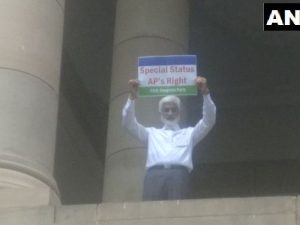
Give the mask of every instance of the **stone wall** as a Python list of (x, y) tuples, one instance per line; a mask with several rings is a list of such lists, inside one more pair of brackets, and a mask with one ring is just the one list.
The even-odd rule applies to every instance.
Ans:
[(77, 204), (96, 203), (101, 201), (103, 173), (103, 162), (98, 157), (94, 147), (91, 143), (80, 123), (80, 118), (74, 113), (74, 109), (70, 105), (63, 95), (61, 95), (60, 100), (58, 118), (57, 141), (56, 146), (55, 165), (54, 176), (57, 181), (61, 196), (60, 196), (62, 204)]
[(295, 225), (300, 224), (298, 220), (300, 211), (299, 204), (299, 197), (295, 196), (283, 196), (281, 197), (238, 198), (210, 199), (176, 201), (159, 201), (136, 203), (110, 203), (87, 205), (79, 205), (52, 207), (22, 208), (18, 208), (0, 209), (0, 224), (11, 225), (90, 225), (103, 225), (101, 224), (110, 225), (153, 225), (180, 225), (199, 225), (203, 224), (208, 225), (288, 225)]

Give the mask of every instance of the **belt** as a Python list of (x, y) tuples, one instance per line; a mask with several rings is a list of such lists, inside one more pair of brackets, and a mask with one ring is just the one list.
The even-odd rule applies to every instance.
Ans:
[(148, 167), (148, 171), (155, 169), (182, 169), (187, 170), (189, 169), (185, 166), (181, 165), (174, 165), (165, 164), (161, 165), (155, 165), (149, 168)]

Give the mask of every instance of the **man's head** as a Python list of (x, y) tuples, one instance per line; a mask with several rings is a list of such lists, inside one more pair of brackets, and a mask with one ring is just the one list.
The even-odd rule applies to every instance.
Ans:
[(159, 102), (159, 111), (161, 115), (161, 119), (164, 124), (167, 125), (174, 125), (178, 124), (180, 116), (180, 104), (181, 104), (180, 100), (177, 96), (171, 95), (170, 95), (162, 98)]

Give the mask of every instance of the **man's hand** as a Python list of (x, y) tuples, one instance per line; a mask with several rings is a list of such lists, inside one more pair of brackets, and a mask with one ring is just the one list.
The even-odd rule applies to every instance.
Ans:
[(130, 79), (128, 82), (129, 86), (129, 90), (130, 94), (129, 98), (132, 100), (135, 100), (137, 97), (137, 93), (139, 85), (139, 81), (136, 79)]
[(197, 78), (196, 76), (195, 82), (197, 86), (199, 91), (200, 91), (202, 95), (205, 95), (209, 94), (209, 89), (207, 83), (207, 79), (204, 77), (198, 76)]

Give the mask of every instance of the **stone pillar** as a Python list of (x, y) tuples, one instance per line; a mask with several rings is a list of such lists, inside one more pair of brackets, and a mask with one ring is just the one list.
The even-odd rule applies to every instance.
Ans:
[(46, 205), (59, 203), (59, 192), (53, 175), (57, 114), (62, 44), (64, 12), (64, 0), (1, 0), (0, 9), (0, 122), (0, 207)]
[[(142, 197), (143, 180), (145, 171), (145, 150), (142, 145), (133, 139), (124, 128), (121, 127), (121, 110), (128, 96), (128, 79), (136, 77), (137, 71), (137, 56), (177, 54), (182, 54), (187, 52), (188, 46), (188, 20), (189, 13), (188, 0), (118, 0), (117, 4), (113, 59), (113, 67), (111, 85), (111, 93), (107, 143), (105, 173), (104, 186), (103, 201), (109, 202), (128, 201), (140, 201)], [(158, 112), (158, 98), (145, 98), (137, 101), (137, 116), (139, 121), (146, 126), (160, 126), (160, 118)]]

